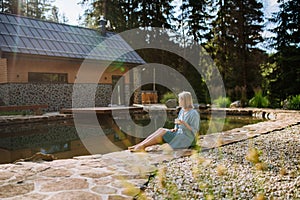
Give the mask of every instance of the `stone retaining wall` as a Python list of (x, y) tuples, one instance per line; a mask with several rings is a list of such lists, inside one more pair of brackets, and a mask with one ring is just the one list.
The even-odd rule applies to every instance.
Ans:
[[(72, 107), (72, 102), (73, 88), (74, 84), (60, 84), (32, 83), (28, 84), (12, 83), (0, 85), (0, 100), (6, 105), (16, 105), (39, 104), (47, 104), (49, 107), (47, 111), (58, 111), (62, 108), (68, 108)], [(110, 99), (112, 91), (112, 85), (106, 84), (101, 84), (97, 85), (93, 84), (75, 84), (79, 95), (75, 95), (76, 103), (77, 107), (83, 107), (106, 106), (110, 103)], [(94, 88), (97, 87), (95, 95)]]

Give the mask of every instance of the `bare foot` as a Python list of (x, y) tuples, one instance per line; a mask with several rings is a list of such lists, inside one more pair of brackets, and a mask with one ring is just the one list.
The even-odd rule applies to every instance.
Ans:
[(144, 152), (145, 150), (145, 148), (141, 145), (136, 145), (132, 147), (135, 147), (133, 148), (128, 149), (132, 152)]
[(137, 145), (132, 146), (128, 147), (128, 150), (130, 150), (134, 149)]

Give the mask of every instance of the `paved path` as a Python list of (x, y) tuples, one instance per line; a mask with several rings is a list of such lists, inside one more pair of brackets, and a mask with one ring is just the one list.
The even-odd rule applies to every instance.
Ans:
[[(9, 200), (13, 199), (17, 200), (22, 199), (45, 199), (49, 200), (66, 199), (90, 199), (88, 200), (99, 199), (107, 200), (114, 199), (131, 199), (140, 193), (142, 188), (147, 182), (149, 177), (156, 172), (158, 163), (169, 161), (175, 158), (190, 155), (192, 151), (173, 151), (166, 145), (150, 147), (147, 153), (131, 153), (127, 151), (116, 152), (103, 155), (96, 155), (76, 157), (72, 159), (56, 160), (49, 162), (18, 162), (14, 164), (6, 164), (0, 165), (0, 199)], [(245, 126), (241, 128), (235, 129), (229, 131), (205, 136), (201, 138), (200, 143), (203, 148), (212, 148), (269, 133), (276, 130), (280, 130), (300, 123), (300, 113), (295, 111), (267, 110), (256, 109), (254, 113), (259, 114), (263, 113), (273, 117), (273, 120)]]

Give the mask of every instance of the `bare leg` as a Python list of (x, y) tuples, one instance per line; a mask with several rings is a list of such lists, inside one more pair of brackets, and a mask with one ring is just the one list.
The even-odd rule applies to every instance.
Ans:
[(161, 142), (162, 140), (162, 136), (165, 134), (166, 130), (162, 128), (160, 128), (157, 130), (149, 136), (146, 139), (139, 143), (133, 146), (127, 148), (130, 150), (135, 149), (133, 148), (144, 146), (145, 144), (148, 145), (144, 147), (151, 146), (146, 144), (150, 143), (148, 142), (156, 144)]
[(134, 152), (135, 151), (144, 151), (145, 148), (152, 145), (158, 144), (164, 141), (163, 140), (162, 138), (163, 136), (167, 131), (167, 130), (163, 128), (159, 128), (158, 130), (153, 133), (144, 140), (138, 144), (131, 147), (128, 147), (128, 149)]

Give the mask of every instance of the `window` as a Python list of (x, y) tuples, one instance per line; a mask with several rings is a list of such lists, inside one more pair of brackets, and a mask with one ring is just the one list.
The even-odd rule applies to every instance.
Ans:
[(28, 82), (32, 82), (47, 83), (67, 83), (68, 77), (67, 78), (67, 73), (43, 73), (33, 72), (29, 72), (28, 75)]

